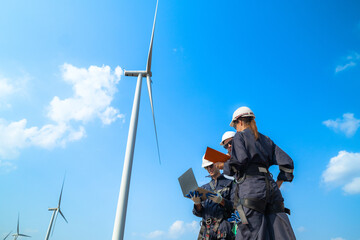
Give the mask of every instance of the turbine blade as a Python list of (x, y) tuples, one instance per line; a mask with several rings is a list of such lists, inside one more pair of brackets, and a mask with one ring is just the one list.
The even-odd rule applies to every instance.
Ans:
[(155, 118), (153, 104), (152, 95), (152, 91), (151, 84), (152, 82), (149, 75), (147, 75), (147, 83), (149, 96), (152, 112), (153, 119), (154, 125), (154, 127), (156, 138), (157, 147), (159, 159), (159, 163), (161, 164), (160, 154), (159, 147), (157, 132), (155, 120)]
[(153, 44), (154, 34), (156, 19), (158, 4), (158, 0), (157, 1), (155, 13), (154, 20), (153, 24), (152, 33), (150, 44), (149, 50), (147, 63), (146, 70), (147, 74), (151, 74), (151, 68), (152, 54), (152, 50)]
[(56, 222), (59, 210), (56, 211), (56, 212), (54, 224), (52, 229), (51, 236), (53, 235), (56, 224)]
[(10, 235), (12, 231), (10, 231), (3, 240), (4, 240)]
[(59, 199), (58, 208), (60, 208), (61, 201), (62, 197), (63, 187), (64, 187), (65, 175), (63, 181), (60, 195)]
[(20, 234), (17, 236), (28, 237), (32, 237), (24, 234)]
[(61, 211), (60, 209), (59, 211), (60, 213), (63, 218), (66, 222), (67, 224), (68, 222), (67, 220)]

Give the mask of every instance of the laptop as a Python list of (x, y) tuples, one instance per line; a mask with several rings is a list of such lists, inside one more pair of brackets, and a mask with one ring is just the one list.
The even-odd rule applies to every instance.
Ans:
[(192, 168), (189, 168), (186, 172), (179, 177), (178, 180), (180, 184), (182, 192), (184, 197), (191, 191), (199, 191), (200, 194), (202, 194), (201, 199), (201, 200), (205, 200), (207, 197), (206, 198), (206, 193), (212, 193), (214, 192), (199, 187), (195, 178)]

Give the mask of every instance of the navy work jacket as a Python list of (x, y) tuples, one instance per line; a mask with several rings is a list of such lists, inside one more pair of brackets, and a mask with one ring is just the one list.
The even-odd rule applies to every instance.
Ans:
[(195, 205), (193, 211), (194, 215), (201, 217), (205, 220), (209, 218), (226, 219), (230, 217), (233, 210), (233, 204), (231, 200), (231, 196), (233, 193), (234, 188), (233, 185), (234, 185), (233, 181), (226, 178), (221, 174), (216, 180), (212, 179), (211, 181), (215, 189), (212, 189), (211, 185), (208, 183), (200, 187), (220, 194), (221, 194), (225, 202), (225, 206), (223, 206), (208, 199), (207, 199), (201, 203), (202, 207), (200, 211), (196, 211)]

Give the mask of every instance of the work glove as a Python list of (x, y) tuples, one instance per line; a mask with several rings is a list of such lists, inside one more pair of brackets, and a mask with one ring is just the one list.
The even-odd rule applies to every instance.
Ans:
[(235, 210), (235, 212), (231, 214), (231, 216), (232, 217), (228, 218), (229, 223), (230, 222), (240, 223), (241, 221), (239, 214), (237, 210)]
[(201, 194), (197, 191), (190, 191), (189, 194), (186, 195), (186, 197), (190, 198), (194, 203), (195, 204), (200, 204), (201, 202), (201, 198), (199, 198), (203, 195), (201, 192)]
[(220, 202), (221, 204), (222, 199), (223, 199), (221, 195), (217, 193), (216, 194), (214, 193), (206, 193), (206, 197), (214, 202), (219, 204)]

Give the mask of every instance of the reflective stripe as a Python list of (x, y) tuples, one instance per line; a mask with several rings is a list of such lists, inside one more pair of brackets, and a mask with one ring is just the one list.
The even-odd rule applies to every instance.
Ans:
[(259, 172), (263, 173), (267, 173), (268, 172), (266, 168), (262, 167), (258, 167), (259, 171)]
[(248, 221), (246, 217), (245, 213), (243, 209), (243, 207), (240, 203), (236, 208), (237, 212), (238, 211), (241, 221), (241, 223), (246, 225), (247, 223), (248, 225)]
[(284, 172), (289, 173), (293, 173), (293, 169), (286, 168), (282, 166), (279, 166), (279, 169)]

